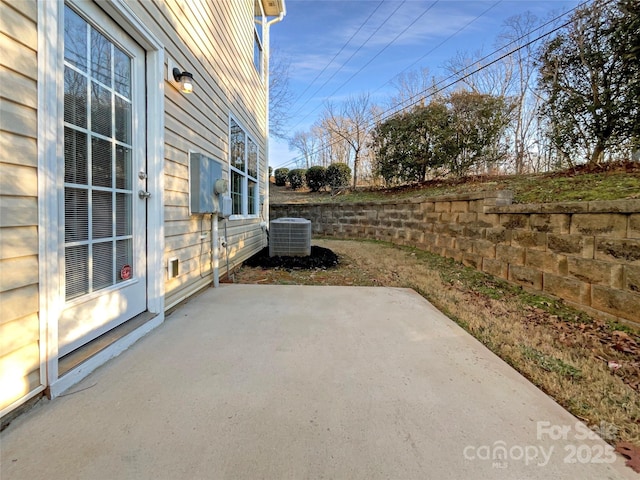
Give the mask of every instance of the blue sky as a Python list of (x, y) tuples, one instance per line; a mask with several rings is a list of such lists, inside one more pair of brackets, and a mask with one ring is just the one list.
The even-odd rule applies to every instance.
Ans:
[[(308, 130), (321, 114), (325, 103), (329, 100), (338, 103), (348, 97), (368, 92), (373, 103), (384, 104), (395, 91), (390, 82), (401, 72), (428, 68), (431, 75), (445, 76), (443, 65), (459, 52), (482, 52), (488, 54), (494, 51), (497, 38), (507, 18), (529, 11), (541, 19), (570, 10), (581, 2), (574, 0), (405, 0), (346, 0), (286, 0), (287, 14), (282, 22), (274, 25), (271, 30), (271, 44), (273, 55), (287, 57), (291, 63), (289, 82), (295, 102), (289, 111), (295, 116), (288, 123), (289, 134)], [(270, 142), (270, 164), (274, 169), (300, 155), (289, 150), (287, 141), (272, 138)]]

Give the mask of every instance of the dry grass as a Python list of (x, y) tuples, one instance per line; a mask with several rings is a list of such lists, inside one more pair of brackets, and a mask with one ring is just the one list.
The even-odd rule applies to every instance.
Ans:
[[(313, 243), (331, 249), (341, 257), (341, 265), (334, 269), (310, 271), (265, 270), (243, 267), (235, 274), (238, 283), (256, 283), (385, 286), (413, 288), (585, 423), (592, 425), (613, 424), (617, 430), (617, 441), (628, 441), (640, 446), (640, 396), (625, 376), (625, 364), (634, 365), (638, 355), (615, 351), (616, 359), (624, 364), (618, 375), (612, 375), (605, 360), (615, 352), (600, 342), (621, 327), (616, 325), (598, 325), (598, 330), (593, 327), (594, 320), (554, 300), (530, 294), (448, 260), (424, 252), (372, 242), (321, 240)], [(591, 326), (588, 330), (602, 332), (602, 337), (593, 342), (594, 335), (588, 336), (582, 333), (585, 326)], [(636, 331), (619, 334), (628, 335), (632, 342), (639, 340)]]

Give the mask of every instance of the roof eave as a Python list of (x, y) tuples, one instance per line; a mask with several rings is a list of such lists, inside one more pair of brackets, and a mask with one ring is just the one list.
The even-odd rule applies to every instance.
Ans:
[(285, 0), (261, 0), (263, 8), (264, 14), (267, 16), (282, 16), (286, 15), (286, 9)]

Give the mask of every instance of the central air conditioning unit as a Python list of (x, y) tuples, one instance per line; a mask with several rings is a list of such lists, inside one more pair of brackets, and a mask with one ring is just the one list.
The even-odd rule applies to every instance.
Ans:
[(311, 253), (311, 221), (303, 218), (281, 218), (270, 221), (269, 242), (269, 256), (309, 256)]

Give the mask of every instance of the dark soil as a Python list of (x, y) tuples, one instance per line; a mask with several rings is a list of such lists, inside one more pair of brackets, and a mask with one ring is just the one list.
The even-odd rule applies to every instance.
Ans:
[(251, 267), (260, 267), (264, 269), (276, 268), (289, 269), (324, 269), (337, 266), (339, 262), (338, 257), (332, 250), (316, 246), (311, 246), (311, 255), (303, 257), (299, 256), (279, 256), (269, 257), (269, 247), (266, 247), (256, 254), (244, 262), (244, 265)]

